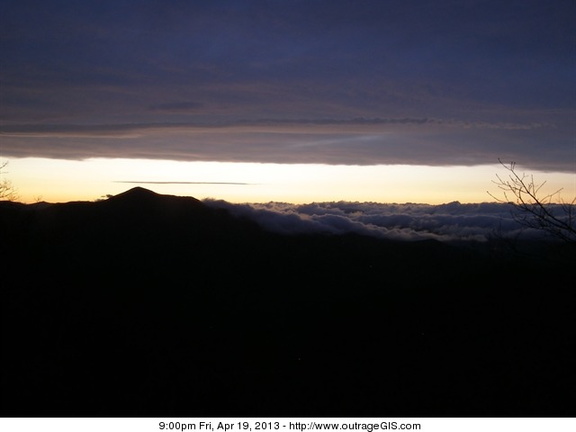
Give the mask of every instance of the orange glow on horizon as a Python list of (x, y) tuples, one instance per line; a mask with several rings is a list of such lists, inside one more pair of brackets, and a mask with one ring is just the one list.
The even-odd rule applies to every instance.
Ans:
[[(268, 202), (273, 201), (299, 203), (330, 201), (349, 201), (395, 203), (412, 202), (438, 204), (454, 201), (465, 203), (493, 201), (487, 190), (499, 197), (499, 191), (492, 182), (496, 174), (505, 175), (500, 165), (468, 167), (441, 167), (394, 165), (357, 166), (333, 165), (196, 162), (180, 162), (160, 160), (122, 159), (93, 159), (78, 161), (32, 158), (10, 160), (5, 175), (17, 190), (21, 202), (31, 203), (36, 201), (59, 202), (96, 200), (108, 194), (117, 194), (136, 186), (141, 186), (161, 194), (192, 196), (199, 199), (210, 198), (236, 202)], [(561, 198), (570, 201), (576, 194), (576, 175), (564, 173), (534, 173), (536, 181), (546, 181), (546, 189), (552, 192), (562, 188)]]

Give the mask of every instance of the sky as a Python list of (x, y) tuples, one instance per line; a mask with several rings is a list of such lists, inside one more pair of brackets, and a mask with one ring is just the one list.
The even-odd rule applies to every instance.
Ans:
[(497, 191), (491, 181), (504, 171), (497, 160), (515, 161), (521, 170), (531, 173), (569, 200), (576, 195), (576, 32), (573, 25), (576, 9), (574, 0), (434, 0), (208, 0), (104, 0), (88, 2), (57, 0), (0, 0), (0, 160), (9, 162), (2, 175), (12, 181), (23, 201), (94, 199), (139, 185), (163, 193), (246, 202), (285, 201), (295, 203), (333, 200), (434, 203), (491, 201), (486, 190)]

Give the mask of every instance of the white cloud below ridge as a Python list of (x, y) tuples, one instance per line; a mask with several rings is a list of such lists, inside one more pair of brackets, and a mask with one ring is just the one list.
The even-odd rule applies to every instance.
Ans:
[(545, 232), (524, 227), (514, 218), (512, 205), (496, 203), (464, 204), (457, 202), (439, 205), (419, 204), (394, 204), (339, 202), (314, 203), (302, 205), (272, 202), (264, 204), (233, 204), (220, 200), (204, 200), (206, 204), (213, 207), (224, 208), (233, 214), (253, 220), (269, 231), (284, 234), (302, 234), (313, 233), (336, 234), (348, 234), (352, 233), (393, 240), (407, 240), (412, 241), (432, 239), (442, 241), (467, 241), (484, 242), (492, 238), (511, 238), (533, 240), (548, 238)]

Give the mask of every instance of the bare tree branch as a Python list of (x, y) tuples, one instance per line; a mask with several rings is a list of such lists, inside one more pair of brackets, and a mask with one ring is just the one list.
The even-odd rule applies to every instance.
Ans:
[(540, 197), (540, 191), (547, 182), (535, 183), (533, 175), (519, 174), (516, 170), (516, 163), (505, 164), (499, 159), (500, 164), (508, 171), (508, 177), (504, 178), (497, 174), (493, 183), (499, 187), (503, 192), (504, 199), (497, 197), (488, 191), (489, 196), (500, 202), (514, 205), (513, 218), (523, 226), (540, 230), (552, 235), (564, 241), (571, 242), (576, 242), (576, 226), (575, 222), (576, 206), (576, 197), (569, 203), (560, 200), (559, 205), (553, 202), (554, 197), (558, 197), (562, 189)]
[[(0, 200), (14, 201), (14, 200), (18, 199), (18, 194), (17, 196), (16, 190), (12, 184), (12, 182), (5, 178), (0, 179)], [(8, 164), (7, 161), (0, 164), (0, 176), (6, 173), (3, 171)]]

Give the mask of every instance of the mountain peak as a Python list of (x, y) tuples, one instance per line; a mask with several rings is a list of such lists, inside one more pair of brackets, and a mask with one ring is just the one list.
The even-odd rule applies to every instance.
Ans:
[(135, 187), (126, 191), (111, 197), (105, 201), (111, 204), (118, 205), (122, 203), (130, 206), (143, 204), (147, 205), (158, 202), (161, 197), (162, 196), (150, 190), (140, 187)]
[(111, 198), (129, 198), (140, 199), (152, 197), (157, 197), (158, 194), (148, 189), (141, 187), (137, 186), (117, 195)]
[(122, 193), (113, 196), (104, 201), (114, 205), (127, 205), (131, 207), (144, 205), (146, 206), (165, 205), (180, 205), (184, 203), (194, 203), (196, 206), (202, 203), (193, 197), (184, 197), (169, 195), (159, 194), (143, 187), (134, 187)]

